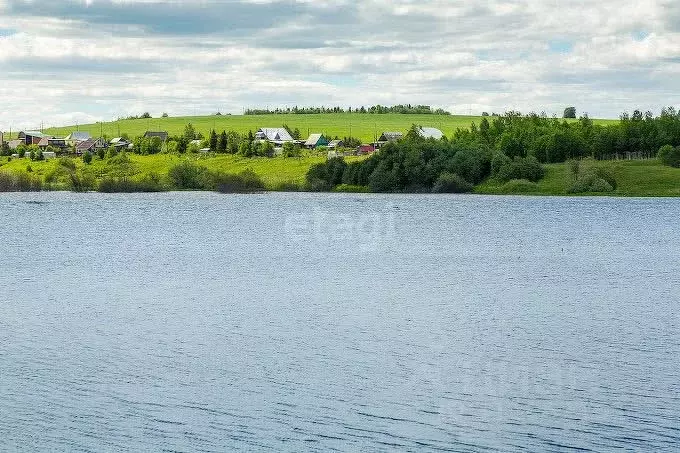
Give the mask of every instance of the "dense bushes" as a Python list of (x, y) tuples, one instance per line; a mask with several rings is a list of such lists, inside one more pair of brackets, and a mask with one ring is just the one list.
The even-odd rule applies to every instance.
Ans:
[(0, 192), (17, 192), (40, 191), (43, 187), (41, 179), (31, 174), (21, 172), (15, 173), (11, 173), (0, 171)]
[(152, 173), (139, 180), (122, 179), (111, 177), (106, 177), (99, 182), (98, 189), (99, 192), (110, 193), (125, 193), (148, 192), (159, 192), (164, 190), (167, 188), (161, 183), (161, 179), (157, 174)]
[(618, 185), (615, 177), (612, 171), (606, 167), (598, 166), (594, 166), (592, 163), (573, 161), (569, 163), (571, 182), (567, 189), (567, 193), (577, 194), (580, 193), (597, 193), (610, 192), (615, 191)]
[(247, 169), (238, 174), (219, 174), (215, 176), (215, 186), (217, 191), (221, 193), (249, 193), (263, 191), (265, 190), (265, 186), (262, 180), (255, 172), (250, 169)]
[(348, 167), (347, 163), (341, 158), (331, 158), (327, 162), (313, 165), (308, 171), (306, 178), (308, 188), (313, 191), (328, 191), (332, 189), (343, 182), (343, 177)]
[(474, 186), (459, 175), (445, 172), (440, 175), (434, 185), (432, 191), (436, 193), (464, 193), (471, 192)]
[(245, 193), (256, 192), (265, 190), (265, 184), (257, 174), (252, 170), (248, 169), (236, 174), (215, 173), (204, 167), (189, 161), (184, 161), (170, 169), (168, 176), (173, 187), (182, 190), (216, 190), (222, 193)]
[(666, 145), (660, 148), (658, 153), (658, 157), (664, 165), (673, 167), (678, 168), (680, 167), (680, 146), (674, 147), (670, 145)]
[(533, 182), (537, 182), (543, 178), (545, 172), (543, 167), (535, 157), (531, 156), (524, 158), (516, 157), (512, 159), (501, 153), (497, 153), (492, 162), (492, 176), (501, 181), (506, 182), (512, 180), (527, 180)]
[(183, 190), (213, 190), (215, 186), (214, 178), (207, 168), (188, 161), (183, 161), (170, 169), (168, 175), (174, 187)]

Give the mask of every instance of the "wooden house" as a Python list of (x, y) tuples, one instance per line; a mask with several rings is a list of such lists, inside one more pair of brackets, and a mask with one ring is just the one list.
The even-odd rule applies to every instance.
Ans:
[(403, 133), (399, 132), (383, 132), (375, 144), (375, 148), (379, 148), (390, 142), (395, 142), (403, 139)]
[(327, 146), (329, 143), (329, 141), (323, 134), (317, 133), (309, 135), (309, 137), (305, 142), (303, 146), (308, 149), (315, 149), (321, 146)]

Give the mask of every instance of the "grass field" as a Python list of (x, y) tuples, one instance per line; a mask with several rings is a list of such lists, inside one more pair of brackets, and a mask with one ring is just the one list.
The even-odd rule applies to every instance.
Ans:
[[(327, 161), (325, 155), (309, 155), (299, 158), (248, 158), (231, 155), (206, 156), (202, 155), (183, 155), (162, 154), (143, 156), (130, 153), (129, 156), (134, 165), (136, 174), (134, 178), (138, 179), (153, 173), (165, 178), (171, 168), (183, 161), (189, 160), (217, 172), (235, 174), (247, 169), (251, 169), (261, 177), (266, 186), (270, 189), (276, 188), (278, 184), (287, 183), (300, 184), (304, 182), (306, 173), (313, 164)], [(56, 160), (34, 162), (27, 159), (15, 159), (9, 162), (4, 158), (0, 158), (0, 171), (19, 172), (25, 172), (29, 166), (32, 174), (43, 178), (58, 165)], [(79, 170), (85, 168), (99, 179), (106, 177), (111, 169), (107, 165), (107, 161), (94, 157), (92, 163), (86, 166), (81, 159), (74, 159)], [(346, 161), (351, 162), (366, 157), (347, 157)]]
[[(648, 160), (612, 161), (591, 162), (589, 165), (609, 167), (614, 175), (619, 187), (613, 192), (598, 195), (649, 197), (653, 196), (664, 197), (675, 197), (680, 196), (680, 169), (665, 166), (655, 159)], [(550, 164), (545, 166), (546, 172), (545, 178), (538, 182), (538, 190), (529, 194), (538, 195), (567, 195), (567, 189), (570, 184), (570, 177), (568, 164)], [(482, 194), (499, 194), (503, 192), (500, 184), (492, 180), (488, 180), (476, 188), (475, 192)]]
[[(408, 114), (359, 114), (339, 113), (341, 114), (283, 115), (259, 115), (255, 116), (233, 115), (159, 118), (150, 119), (124, 120), (94, 124), (53, 128), (47, 129), (46, 133), (58, 136), (65, 136), (74, 130), (86, 131), (95, 136), (105, 135), (109, 137), (117, 137), (126, 132), (131, 138), (141, 135), (148, 130), (164, 130), (175, 136), (181, 134), (186, 124), (191, 123), (197, 131), (207, 135), (211, 129), (233, 131), (241, 133), (254, 132), (263, 127), (280, 127), (285, 123), (292, 129), (298, 128), (305, 139), (311, 133), (323, 133), (332, 137), (354, 136), (366, 142), (371, 142), (384, 131), (397, 131), (406, 132), (412, 124), (435, 127), (443, 131), (447, 136), (451, 136), (456, 129), (469, 127), (473, 121), (479, 124), (481, 117), (473, 116), (414, 115)], [(614, 120), (594, 120), (599, 124), (610, 123)]]

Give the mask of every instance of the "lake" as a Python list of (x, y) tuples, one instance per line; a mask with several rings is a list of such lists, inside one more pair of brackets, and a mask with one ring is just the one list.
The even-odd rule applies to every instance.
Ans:
[(0, 451), (34, 451), (505, 451), (615, 450), (677, 451), (680, 446), (680, 199), (653, 199), (307, 194), (217, 195), (210, 192), (120, 195), (56, 193), (0, 194)]

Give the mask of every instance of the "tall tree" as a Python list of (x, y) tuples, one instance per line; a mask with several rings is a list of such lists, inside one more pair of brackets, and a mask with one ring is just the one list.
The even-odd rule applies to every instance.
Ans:
[(217, 152), (220, 153), (225, 153), (227, 152), (228, 144), (228, 137), (226, 131), (222, 131), (218, 141)]
[(192, 123), (188, 123), (184, 128), (183, 137), (189, 142), (196, 139), (197, 137), (195, 129)]
[(217, 152), (218, 138), (216, 131), (213, 129), (211, 132), (209, 142), (209, 147), (211, 152)]

